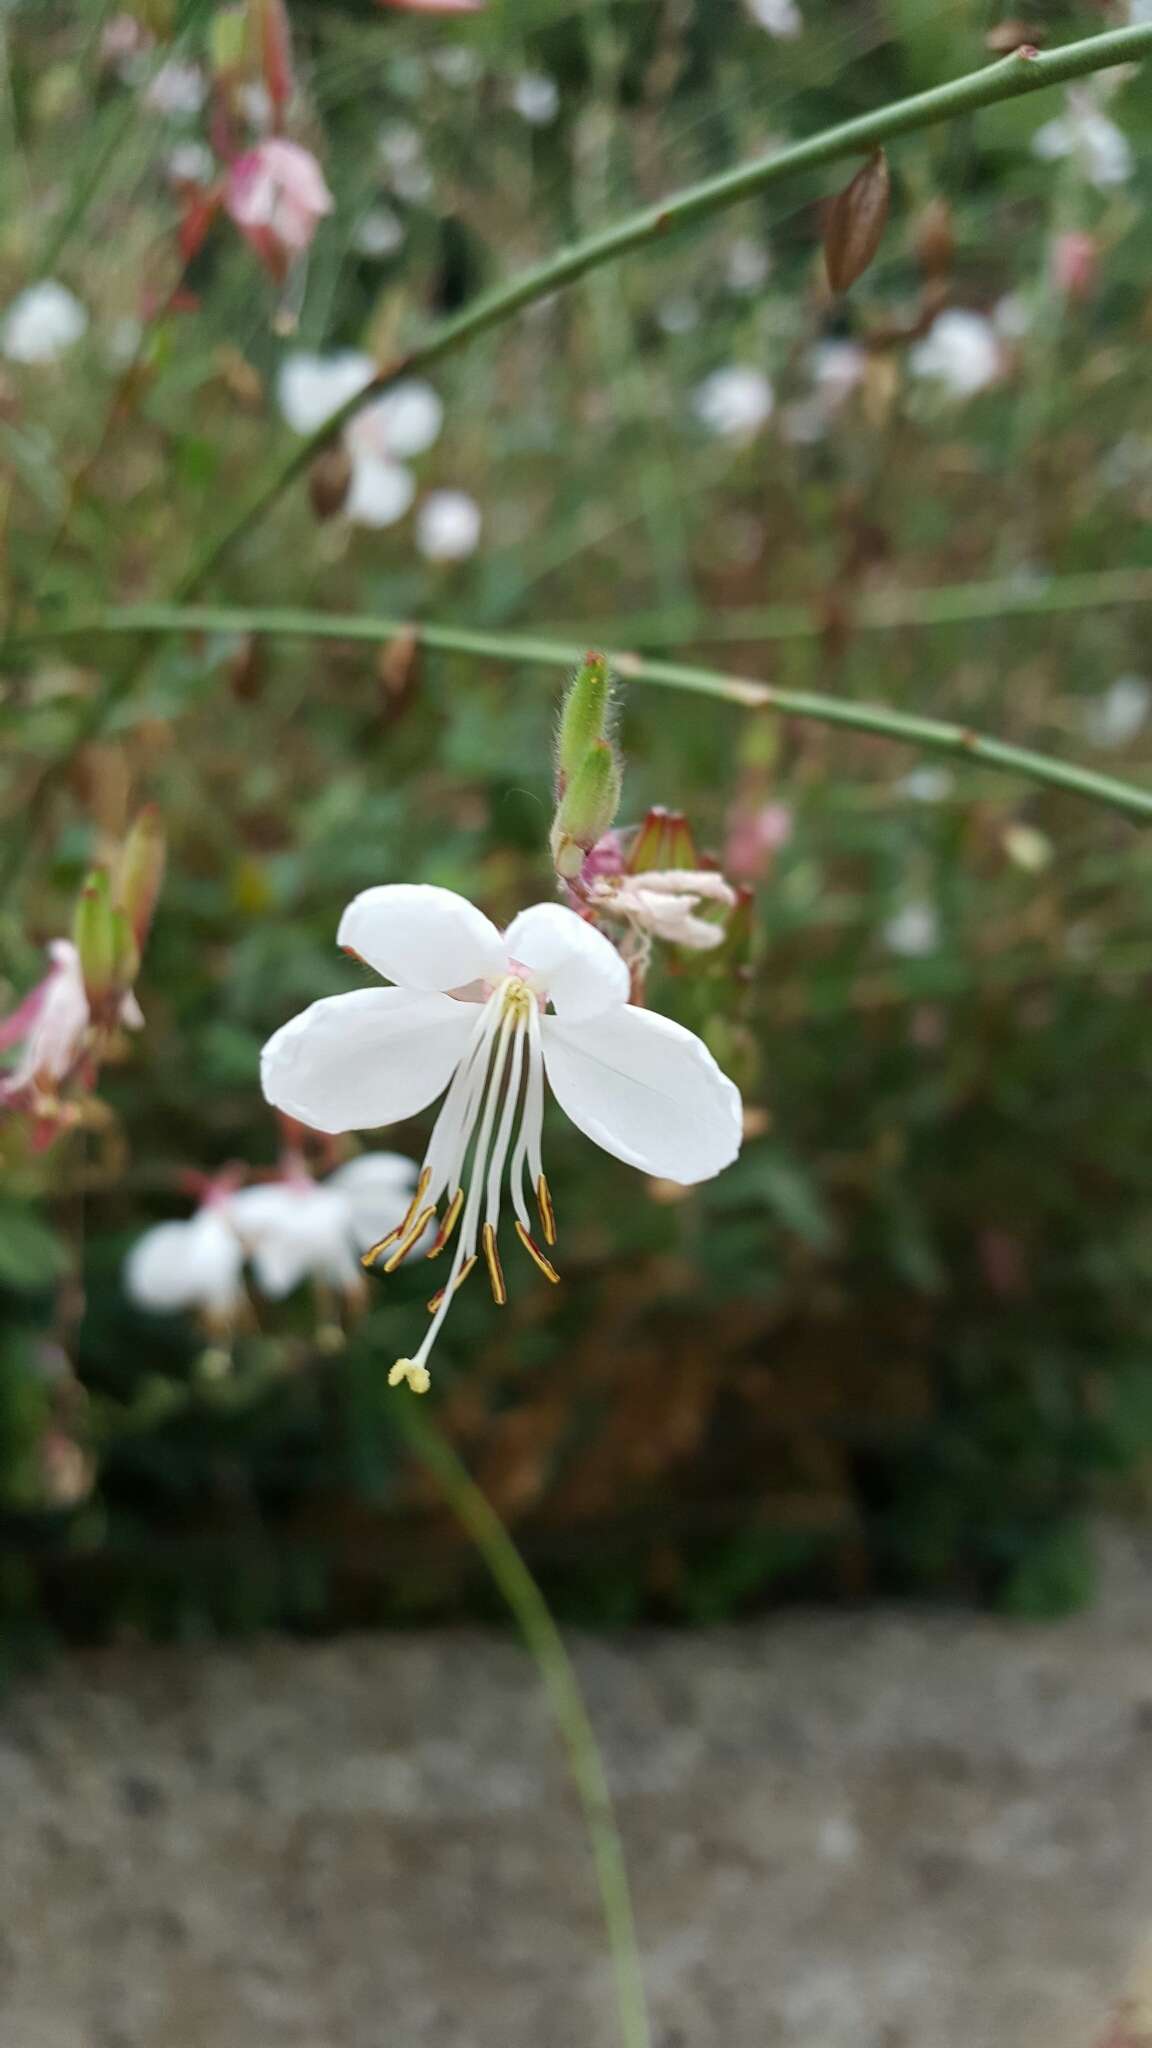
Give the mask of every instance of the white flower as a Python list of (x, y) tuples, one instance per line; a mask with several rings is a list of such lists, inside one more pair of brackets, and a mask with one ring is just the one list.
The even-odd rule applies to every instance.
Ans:
[(795, 0), (746, 0), (747, 10), (754, 22), (778, 39), (793, 39), (802, 33), (803, 22)]
[(200, 1310), (216, 1322), (228, 1323), (243, 1302), (243, 1247), (229, 1219), (227, 1203), (213, 1198), (189, 1220), (163, 1223), (145, 1232), (132, 1249), (124, 1266), (127, 1292), (139, 1306), (155, 1311)]
[(371, 209), (362, 216), (353, 233), (352, 246), (358, 254), (373, 260), (381, 260), (395, 253), (404, 244), (405, 230), (402, 219), (391, 209), (382, 205)]
[[(0, 1019), (0, 1052), (17, 1045), (22, 1048), (16, 1067), (0, 1074), (0, 1105), (17, 1102), (26, 1090), (49, 1094), (54, 1085), (68, 1078), (86, 1050), (91, 1014), (79, 953), (72, 940), (59, 939), (49, 943), (50, 971), (9, 1016)], [(119, 1023), (127, 1029), (139, 1029), (144, 1021), (134, 994), (129, 991), (119, 1001)]]
[(147, 85), (144, 95), (145, 104), (154, 111), (176, 119), (194, 116), (199, 113), (205, 102), (207, 88), (203, 71), (195, 64), (171, 60), (160, 67)]
[(909, 902), (883, 927), (883, 938), (888, 950), (902, 957), (915, 958), (925, 957), (936, 951), (939, 943), (939, 923), (935, 908), (928, 902)]
[(429, 493), (419, 508), (416, 523), (416, 543), (419, 550), (429, 561), (450, 562), (465, 559), (475, 552), (481, 534), (482, 514), (475, 500), (469, 494), (456, 490), (440, 490)]
[(83, 305), (68, 288), (54, 280), (43, 280), (26, 288), (10, 305), (0, 321), (0, 351), (11, 360), (24, 363), (53, 362), (64, 354), (84, 333), (88, 326), (88, 314)]
[(526, 72), (515, 80), (511, 94), (511, 101), (514, 108), (526, 122), (532, 125), (548, 125), (555, 119), (559, 106), (559, 89), (554, 79), (545, 73)]
[(937, 380), (959, 399), (969, 397), (995, 382), (1002, 373), (1003, 357), (1001, 343), (991, 322), (979, 314), (963, 309), (950, 309), (938, 315), (925, 338), (912, 348), (909, 355), (909, 368), (914, 375)]
[(702, 902), (712, 902), (731, 910), (737, 902), (736, 893), (721, 874), (712, 870), (645, 870), (632, 875), (594, 879), (589, 890), (590, 900), (631, 925), (638, 932), (697, 951), (713, 950), (725, 937), (724, 925), (696, 915)]
[(241, 1189), (228, 1200), (229, 1219), (252, 1260), (257, 1287), (271, 1300), (282, 1299), (306, 1279), (322, 1282), (354, 1297), (364, 1286), (358, 1255), (405, 1215), (416, 1179), (416, 1166), (405, 1155), (364, 1154), (319, 1184), (302, 1174)]
[(418, 129), (406, 122), (398, 121), (387, 124), (378, 135), (378, 150), (385, 166), (391, 189), (401, 198), (413, 203), (421, 203), (430, 197), (434, 188), (434, 179), (425, 159), (423, 139)]
[[(415, 456), (430, 447), (439, 435), (443, 417), (443, 406), (433, 387), (413, 378), (400, 383), (363, 407), (345, 426), (343, 440), (352, 463), (352, 475), (343, 513), (353, 522), (380, 529), (394, 523), (406, 513), (415, 497), (415, 480), (399, 458)], [(373, 358), (364, 352), (348, 350), (322, 356), (297, 351), (282, 363), (277, 384), (280, 407), (287, 424), (302, 435), (318, 431), (350, 400), (370, 385), (378, 369)]]
[(1143, 677), (1134, 674), (1118, 677), (1097, 701), (1088, 706), (1085, 715), (1085, 725), (1089, 738), (1099, 746), (1123, 746), (1132, 740), (1146, 723), (1152, 703), (1152, 684)]
[(656, 318), (662, 330), (667, 334), (676, 335), (690, 332), (698, 325), (700, 316), (699, 307), (688, 293), (673, 295), (661, 301), (656, 310)]
[(765, 283), (770, 271), (770, 256), (762, 243), (751, 237), (747, 236), (736, 239), (728, 251), (725, 267), (726, 282), (731, 290), (742, 293), (756, 292)]
[(520, 1243), (550, 1280), (558, 1276), (532, 1235), (525, 1176), (535, 1191), (545, 1244), (555, 1242), (552, 1208), (540, 1158), (545, 1078), (569, 1119), (604, 1149), (647, 1174), (688, 1184), (716, 1175), (737, 1155), (741, 1134), (741, 1097), (698, 1037), (659, 1015), (629, 1007), (629, 970), (609, 941), (570, 909), (543, 903), (521, 913), (503, 935), (469, 902), (442, 887), (397, 885), (368, 889), (347, 906), (337, 942), (396, 984), (321, 1000), (280, 1029), (263, 1049), (262, 1079), (268, 1101), (308, 1126), (331, 1132), (383, 1125), (414, 1116), (447, 1089), (406, 1218), (368, 1257), (388, 1251), (385, 1272), (405, 1257), (447, 1200), (431, 1256), (440, 1253), (460, 1226), (445, 1285), (433, 1299), (431, 1324), (414, 1356), (396, 1361), (389, 1379), (426, 1391), (428, 1358), (454, 1292), (483, 1252), (496, 1301), (506, 1299), (496, 1235), (506, 1178)]
[(695, 416), (712, 433), (723, 438), (743, 441), (753, 438), (771, 415), (773, 404), (773, 391), (770, 381), (762, 372), (749, 366), (733, 364), (713, 372), (695, 389), (692, 402)]
[(484, 67), (483, 58), (479, 52), (464, 44), (451, 44), (432, 52), (429, 62), (434, 72), (445, 82), (456, 88), (467, 88), (478, 84), (483, 76)]
[(167, 177), (175, 184), (208, 186), (215, 175), (216, 161), (212, 151), (201, 141), (190, 139), (181, 142), (169, 152), (166, 162)]
[(947, 800), (954, 793), (955, 779), (950, 770), (937, 766), (925, 765), (908, 772), (896, 785), (896, 793), (918, 802), (935, 803)]
[(1049, 161), (1075, 156), (1085, 178), (1101, 190), (1114, 189), (1130, 180), (1134, 166), (1133, 151), (1123, 131), (1101, 111), (1090, 87), (1069, 87), (1066, 95), (1064, 115), (1045, 123), (1032, 138), (1032, 150), (1040, 159)]

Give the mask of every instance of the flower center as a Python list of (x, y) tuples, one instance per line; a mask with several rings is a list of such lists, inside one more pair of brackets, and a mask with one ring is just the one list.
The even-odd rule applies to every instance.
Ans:
[(433, 1321), (414, 1357), (397, 1359), (388, 1377), (392, 1386), (406, 1380), (414, 1392), (425, 1392), (430, 1382), (426, 1363), (454, 1295), (483, 1255), (495, 1301), (502, 1306), (507, 1296), (497, 1240), (504, 1183), (514, 1208), (516, 1236), (542, 1273), (554, 1284), (559, 1276), (532, 1234), (525, 1184), (530, 1179), (546, 1245), (555, 1244), (554, 1214), (541, 1160), (544, 1083), (539, 996), (523, 975), (512, 972), (496, 985), (484, 1004), (439, 1111), (411, 1205), (401, 1224), (363, 1257), (366, 1267), (390, 1273), (413, 1252), (434, 1221), (437, 1233), (426, 1257), (438, 1258), (459, 1228), (446, 1281), (427, 1304)]

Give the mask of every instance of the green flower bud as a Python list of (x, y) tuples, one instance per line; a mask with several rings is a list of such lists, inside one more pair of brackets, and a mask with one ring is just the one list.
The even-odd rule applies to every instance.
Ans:
[(117, 908), (125, 913), (138, 952), (142, 947), (148, 933), (164, 874), (166, 855), (166, 841), (162, 818), (157, 805), (147, 805), (138, 813), (123, 844), (117, 868), (115, 899)]
[(562, 705), (556, 745), (556, 795), (561, 796), (580, 771), (587, 757), (596, 745), (607, 741), (611, 704), (612, 678), (605, 656), (591, 651), (572, 679)]
[(116, 981), (116, 933), (107, 872), (98, 869), (89, 875), (83, 887), (74, 912), (73, 936), (90, 1005), (95, 1009), (104, 1004)]
[(114, 909), (111, 915), (113, 939), (113, 961), (114, 983), (118, 992), (126, 992), (132, 988), (138, 974), (140, 962), (140, 951), (127, 915), (123, 909)]
[(551, 833), (551, 848), (557, 873), (567, 880), (579, 874), (585, 856), (612, 826), (619, 806), (622, 784), (621, 764), (610, 742), (600, 738), (586, 753), (579, 767), (568, 783), (557, 809)]

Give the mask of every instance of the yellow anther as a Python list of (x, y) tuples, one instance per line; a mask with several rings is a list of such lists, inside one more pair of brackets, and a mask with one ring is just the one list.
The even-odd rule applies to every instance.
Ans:
[(406, 1381), (414, 1394), (426, 1394), (430, 1386), (430, 1375), (426, 1367), (406, 1358), (400, 1358), (393, 1364), (388, 1376), (389, 1387), (397, 1387)]
[(558, 1284), (560, 1276), (545, 1255), (537, 1245), (518, 1218), (515, 1222), (515, 1229), (520, 1241), (539, 1269), (551, 1283)]
[[(477, 1255), (473, 1254), (465, 1262), (452, 1285), (453, 1293), (458, 1290), (470, 1274), (477, 1262)], [(438, 1290), (427, 1304), (429, 1313), (434, 1313), (441, 1304), (447, 1291), (446, 1286)]]
[[(408, 1236), (412, 1222), (422, 1204), (431, 1180), (431, 1170), (425, 1167), (420, 1174), (414, 1194), (405, 1215), (397, 1226), (379, 1241), (362, 1254), (361, 1264), (370, 1271), (380, 1255), (398, 1240)], [(389, 1271), (393, 1269), (391, 1262), (384, 1270)]]
[(550, 1247), (556, 1243), (556, 1233), (554, 1211), (546, 1178), (541, 1174), (536, 1185), (537, 1206), (539, 1210), (545, 1241)]
[(388, 1274), (394, 1271), (403, 1261), (421, 1237), (436, 1213), (434, 1205), (429, 1205), (417, 1215), (384, 1265), (383, 1271)]
[(464, 1198), (463, 1189), (459, 1189), (452, 1198), (442, 1223), (432, 1246), (426, 1255), (430, 1259), (437, 1257), (447, 1244), (451, 1236), (463, 1206)]
[(484, 1253), (488, 1268), (493, 1298), (497, 1305), (505, 1305), (507, 1297), (503, 1273), (496, 1241), (494, 1228), (489, 1222), (483, 1226), (482, 1239)]

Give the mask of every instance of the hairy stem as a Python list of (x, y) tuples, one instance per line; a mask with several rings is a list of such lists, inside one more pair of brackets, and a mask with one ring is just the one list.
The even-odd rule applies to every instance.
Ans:
[[(952, 721), (929, 718), (887, 707), (731, 676), (703, 667), (608, 650), (607, 659), (624, 679), (722, 699), (746, 708), (836, 725), (889, 738), (924, 750), (962, 758), (1040, 784), (1078, 794), (1138, 820), (1152, 820), (1152, 790), (1034, 750), (1022, 748)], [(164, 635), (183, 630), (384, 643), (405, 632), (427, 649), (568, 671), (586, 658), (586, 645), (374, 616), (206, 606), (149, 606), (115, 610), (20, 637), (17, 647), (41, 640), (91, 639), (105, 634)]]

